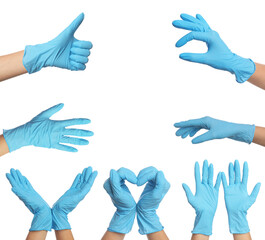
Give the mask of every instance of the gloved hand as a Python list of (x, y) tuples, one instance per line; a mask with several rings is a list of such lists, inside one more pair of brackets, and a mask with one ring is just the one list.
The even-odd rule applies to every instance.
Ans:
[(68, 214), (75, 209), (79, 202), (83, 200), (90, 190), (92, 186), (97, 175), (97, 171), (92, 172), (92, 168), (88, 167), (83, 170), (82, 174), (79, 173), (76, 177), (70, 189), (63, 194), (57, 201), (53, 206), (52, 211), (52, 228), (55, 230), (71, 229), (71, 227), (68, 221)]
[(261, 184), (260, 183), (256, 184), (251, 194), (252, 195), (248, 195), (247, 187), (248, 175), (248, 166), (247, 162), (244, 163), (243, 172), (243, 177), (241, 182), (241, 178), (239, 162), (236, 160), (234, 164), (230, 163), (229, 166), (229, 186), (227, 183), (226, 177), (224, 173), (222, 173), (222, 181), (224, 189), (225, 201), (228, 215), (230, 232), (233, 234), (241, 234), (248, 233), (250, 230), (248, 225), (247, 216), (247, 211), (255, 202), (259, 192)]
[(63, 143), (79, 145), (86, 145), (90, 142), (84, 139), (71, 137), (68, 136), (77, 136), (88, 137), (93, 135), (93, 132), (86, 130), (65, 128), (74, 125), (78, 125), (91, 123), (89, 119), (83, 119), (81, 118), (61, 121), (53, 120), (48, 119), (54, 114), (62, 109), (64, 105), (62, 104), (58, 104), (44, 111), (35, 117), (29, 122), (16, 128), (9, 130), (4, 130), (3, 134), (9, 148), (10, 152), (14, 151), (22, 147), (31, 145), (39, 147), (50, 148), (54, 148), (60, 150), (71, 152), (77, 152), (77, 149), (66, 145), (60, 144)]
[(193, 39), (205, 42), (207, 44), (208, 50), (206, 53), (182, 53), (179, 57), (184, 60), (205, 64), (217, 69), (228, 71), (236, 76), (236, 80), (238, 83), (242, 83), (248, 80), (255, 71), (256, 68), (254, 62), (250, 59), (243, 58), (231, 52), (230, 50), (222, 40), (217, 32), (212, 30), (207, 23), (203, 17), (198, 13), (195, 18), (190, 15), (186, 14), (181, 14), (180, 17), (184, 20), (177, 20), (173, 21), (173, 27), (192, 31), (183, 37), (176, 43), (176, 47), (181, 47)]
[(82, 12), (68, 27), (55, 38), (47, 43), (35, 45), (34, 46), (30, 45), (26, 46), (24, 51), (23, 64), (26, 69), (29, 73), (33, 73), (39, 71), (44, 67), (48, 67), (52, 66), (66, 69), (74, 71), (81, 70), (85, 70), (86, 66), (85, 65), (88, 61), (88, 57), (90, 54), (90, 50), (92, 47), (92, 43), (88, 41), (82, 41), (75, 39), (74, 35), (76, 31), (82, 22), (84, 18), (84, 14)]
[(22, 175), (19, 170), (17, 170), (11, 169), (10, 173), (11, 174), (7, 173), (6, 176), (12, 186), (12, 190), (32, 213), (34, 214), (34, 217), (29, 231), (39, 231), (43, 230), (47, 231), (51, 231), (52, 223), (52, 217), (51, 210), (49, 206), (42, 198), (33, 188), (27, 178), (23, 176)]
[(136, 185), (141, 186), (147, 183), (141, 196), (137, 204), (137, 219), (139, 227), (139, 233), (143, 235), (144, 234), (148, 234), (160, 231), (164, 228), (160, 222), (158, 215), (156, 214), (156, 210), (157, 210), (166, 193), (169, 191), (170, 185), (168, 181), (166, 180), (162, 171), (158, 171), (155, 167), (149, 167), (140, 171), (140, 172), (137, 178), (138, 180)]
[(135, 201), (130, 192), (128, 188), (125, 184), (125, 180), (126, 180), (133, 184), (137, 184), (137, 179), (134, 173), (128, 169), (124, 168), (120, 168), (118, 171), (112, 170), (110, 172), (110, 178), (106, 180), (104, 184), (104, 188), (110, 196), (112, 201), (114, 205), (117, 209), (111, 221), (109, 226), (108, 231), (126, 234), (130, 232), (132, 228), (134, 222), (136, 211), (136, 205)]
[(217, 207), (218, 201), (219, 189), (221, 181), (221, 173), (219, 173), (217, 177), (215, 186), (213, 186), (213, 178), (214, 172), (212, 163), (208, 168), (208, 162), (209, 161), (205, 160), (203, 166), (202, 181), (200, 175), (200, 170), (198, 162), (195, 163), (195, 175), (196, 189), (196, 193), (197, 194), (193, 195), (189, 187), (185, 184), (183, 184), (183, 188), (186, 194), (189, 204), (195, 209), (196, 213), (196, 217), (192, 233), (195, 234), (212, 235), (212, 226), (214, 217)]
[(207, 141), (215, 139), (220, 139), (227, 138), (232, 139), (238, 141), (245, 142), (250, 144), (253, 140), (255, 131), (255, 125), (241, 124), (237, 124), (219, 120), (209, 117), (204, 117), (202, 118), (179, 122), (174, 124), (175, 128), (179, 128), (176, 133), (176, 136), (180, 136), (185, 139), (188, 136), (193, 137), (199, 130), (203, 129), (210, 130), (205, 133), (199, 136), (194, 138), (192, 141), (193, 144), (201, 143)]

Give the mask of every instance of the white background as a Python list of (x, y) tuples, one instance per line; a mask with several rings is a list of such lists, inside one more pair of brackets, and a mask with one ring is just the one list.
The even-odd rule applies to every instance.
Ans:
[[(249, 183), (249, 193), (257, 182), (263, 183), (258, 199), (248, 212), (248, 219), (253, 239), (260, 239), (264, 230), (264, 188), (265, 148), (253, 144), (249, 145), (231, 140), (217, 140), (193, 146), (190, 138), (183, 140), (175, 136), (174, 122), (208, 115), (216, 118), (239, 123), (247, 123), (265, 126), (265, 117), (263, 105), (265, 100), (265, 92), (248, 83), (238, 84), (230, 73), (219, 71), (206, 66), (183, 61), (178, 58), (179, 53), (187, 51), (202, 52), (206, 50), (205, 44), (193, 41), (180, 49), (175, 48), (174, 44), (187, 31), (175, 29), (171, 23), (183, 12), (191, 14), (201, 13), (213, 29), (217, 30), (232, 51), (242, 56), (252, 58), (254, 61), (264, 63), (264, 27), (265, 15), (262, 1), (227, 1), (198, 0), (180, 1), (136, 0), (132, 1), (122, 0), (88, 0), (60, 1), (48, 0), (44, 2), (15, 0), (2, 2), (0, 10), (0, 23), (1, 38), (0, 56), (24, 49), (25, 45), (45, 42), (55, 37), (81, 12), (85, 12), (85, 19), (75, 35), (78, 39), (91, 41), (94, 45), (86, 71), (74, 72), (53, 68), (45, 69), (35, 74), (22, 76), (0, 83), (0, 127), (6, 129), (13, 128), (28, 121), (40, 112), (62, 101), (66, 106), (52, 119), (65, 119), (77, 117), (88, 117), (93, 121), (87, 128), (95, 132), (88, 146), (79, 147), (79, 153), (70, 153), (40, 148), (26, 147), (0, 158), (0, 215), (1, 239), (24, 239), (28, 232), (33, 215), (13, 193), (5, 175), (12, 167), (20, 170), (30, 181), (34, 187), (51, 206), (71, 185), (74, 178), (84, 167), (91, 166), (100, 172), (91, 191), (69, 216), (69, 220), (76, 239), (101, 239), (116, 209), (102, 186), (111, 169), (126, 167), (137, 173), (142, 169), (151, 165), (163, 171), (171, 184), (171, 188), (159, 208), (158, 213), (170, 239), (189, 239), (195, 217), (195, 212), (186, 199), (181, 183), (185, 182), (194, 190), (193, 170), (195, 161), (203, 162), (205, 158), (214, 164), (215, 172), (223, 171), (227, 172), (229, 162), (238, 159), (242, 165), (244, 161), (248, 161), (250, 170)], [(218, 207), (214, 221), (212, 238), (217, 240), (233, 238), (229, 232), (227, 216), (223, 198), (223, 189), (221, 185)], [(147, 239), (138, 233), (138, 228), (136, 220), (133, 229), (126, 239)], [(128, 184), (134, 196), (137, 200), (143, 188)], [(47, 239), (54, 239), (54, 233), (49, 233)]]

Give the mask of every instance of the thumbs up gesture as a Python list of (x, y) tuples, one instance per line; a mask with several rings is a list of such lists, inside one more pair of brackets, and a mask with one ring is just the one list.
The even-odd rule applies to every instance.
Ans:
[(38, 71), (45, 67), (57, 67), (74, 71), (85, 70), (86, 66), (85, 64), (88, 62), (88, 57), (90, 54), (90, 50), (92, 47), (92, 43), (89, 41), (85, 41), (77, 40), (74, 36), (75, 32), (83, 21), (84, 15), (82, 12), (68, 27), (55, 38), (47, 43), (35, 45), (34, 46), (30, 45), (26, 46), (24, 53), (23, 62), (25, 67), (29, 73), (33, 73)]

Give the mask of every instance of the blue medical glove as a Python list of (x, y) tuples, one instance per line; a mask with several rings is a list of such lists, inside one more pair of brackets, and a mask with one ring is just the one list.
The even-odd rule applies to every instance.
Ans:
[(58, 230), (71, 229), (71, 227), (68, 221), (68, 214), (74, 210), (79, 203), (83, 200), (90, 190), (94, 182), (97, 175), (97, 171), (93, 172), (91, 167), (88, 167), (83, 170), (82, 174), (79, 173), (76, 177), (70, 189), (63, 194), (57, 201), (53, 206), (52, 211), (52, 227), (54, 230)]
[(130, 232), (132, 228), (134, 221), (136, 213), (136, 205), (135, 201), (130, 192), (128, 188), (125, 184), (125, 180), (126, 180), (133, 184), (137, 184), (137, 179), (134, 173), (128, 169), (124, 168), (120, 168), (118, 171), (112, 170), (110, 172), (110, 178), (106, 180), (103, 187), (107, 192), (111, 198), (112, 201), (117, 210), (116, 211), (112, 219), (108, 228), (108, 231), (126, 234)]
[(227, 183), (226, 177), (224, 173), (222, 173), (222, 181), (224, 189), (224, 194), (225, 200), (228, 216), (230, 233), (235, 234), (241, 234), (248, 233), (250, 230), (248, 225), (247, 216), (247, 211), (255, 202), (259, 192), (261, 184), (260, 183), (256, 184), (251, 194), (252, 195), (248, 195), (247, 187), (248, 175), (248, 166), (247, 162), (244, 163), (243, 172), (243, 177), (241, 182), (241, 178), (239, 162), (236, 160), (234, 164), (230, 163), (229, 166), (229, 186)]
[(8, 173), (7, 172), (6, 176), (12, 186), (12, 190), (19, 198), (31, 212), (34, 216), (31, 226), (30, 230), (28, 231), (39, 231), (43, 230), (47, 231), (51, 231), (52, 223), (52, 216), (50, 207), (34, 189), (26, 177), (22, 176), (22, 175), (19, 170), (17, 170), (11, 169), (10, 174)]
[(161, 202), (168, 191), (170, 187), (170, 183), (166, 180), (162, 171), (158, 171), (155, 167), (149, 167), (140, 171), (139, 175), (137, 177), (138, 180), (136, 185), (141, 186), (147, 183), (143, 191), (137, 204), (137, 219), (139, 227), (139, 233), (143, 235), (152, 233), (160, 231), (164, 228), (160, 222), (159, 218), (156, 212)]
[(32, 145), (38, 147), (50, 148), (54, 148), (60, 150), (71, 152), (77, 152), (77, 149), (63, 144), (62, 143), (78, 145), (86, 145), (89, 143), (86, 139), (71, 137), (69, 136), (87, 137), (92, 136), (93, 132), (86, 130), (76, 129), (67, 127), (74, 125), (88, 124), (91, 120), (82, 118), (67, 120), (60, 121), (54, 120), (50, 120), (50, 117), (63, 108), (64, 104), (58, 104), (44, 111), (35, 117), (29, 122), (16, 128), (9, 130), (4, 130), (3, 134), (9, 148), (9, 151), (12, 152), (22, 147)]
[(215, 139), (220, 139), (227, 138), (232, 139), (238, 141), (245, 142), (250, 144), (253, 140), (255, 131), (255, 125), (241, 124), (232, 123), (220, 120), (215, 119), (210, 117), (204, 117), (202, 118), (179, 122), (174, 124), (175, 128), (179, 128), (176, 133), (176, 136), (180, 136), (185, 139), (188, 136), (193, 137), (196, 133), (202, 129), (208, 130), (207, 132), (194, 138), (192, 141), (193, 144), (196, 144)]
[(183, 190), (184, 188), (189, 204), (194, 208), (196, 212), (196, 216), (194, 226), (192, 233), (195, 234), (212, 235), (212, 226), (214, 217), (217, 207), (218, 201), (219, 189), (221, 181), (221, 173), (218, 174), (215, 186), (213, 186), (213, 178), (214, 174), (213, 165), (208, 166), (207, 160), (205, 160), (203, 166), (202, 181), (200, 175), (200, 170), (198, 162), (195, 163), (195, 175), (196, 189), (196, 193), (197, 194), (193, 195), (189, 187), (185, 184), (183, 184)]
[(254, 62), (250, 59), (243, 58), (231, 52), (230, 50), (222, 40), (217, 32), (212, 30), (209, 26), (205, 20), (201, 15), (197, 14), (195, 18), (187, 14), (181, 14), (180, 16), (183, 20), (177, 20), (173, 21), (173, 27), (192, 31), (183, 37), (176, 43), (176, 47), (181, 47), (190, 41), (195, 40), (203, 41), (207, 44), (208, 50), (206, 53), (182, 53), (179, 57), (184, 60), (205, 64), (217, 69), (228, 71), (236, 76), (236, 80), (238, 83), (242, 83), (248, 80), (255, 71), (256, 68)]
[(26, 69), (29, 73), (33, 73), (38, 71), (45, 67), (56, 67), (70, 70), (74, 71), (81, 70), (85, 70), (86, 66), (85, 64), (88, 62), (88, 57), (90, 54), (90, 50), (92, 47), (92, 43), (88, 41), (83, 41), (77, 40), (74, 36), (76, 31), (82, 22), (84, 18), (84, 14), (82, 12), (68, 27), (55, 38), (47, 43), (35, 45), (34, 46), (30, 45), (26, 46), (24, 51), (23, 64)]

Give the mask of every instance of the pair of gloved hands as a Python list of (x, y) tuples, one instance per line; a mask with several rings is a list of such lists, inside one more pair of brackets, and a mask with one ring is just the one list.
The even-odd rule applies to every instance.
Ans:
[(235, 75), (237, 83), (242, 83), (248, 80), (255, 71), (256, 69), (255, 63), (250, 59), (243, 58), (233, 53), (226, 45), (220, 37), (216, 31), (213, 31), (203, 17), (199, 14), (196, 15), (196, 18), (190, 15), (186, 14), (181, 14), (180, 16), (182, 20), (176, 20), (172, 22), (174, 27), (191, 31), (191, 32), (187, 34), (177, 41), (176, 46), (178, 48), (183, 46), (194, 39), (199, 41), (206, 42), (208, 50), (206, 53), (182, 53), (179, 57), (184, 60), (208, 65), (214, 68), (227, 71)]
[(88, 124), (92, 121), (86, 118), (78, 118), (60, 121), (56, 120), (51, 120), (50, 117), (59, 111), (63, 108), (64, 104), (58, 104), (44, 111), (39, 114), (26, 124), (20, 126), (13, 129), (2, 131), (10, 152), (12, 152), (22, 147), (31, 145), (39, 147), (50, 148), (71, 152), (77, 152), (78, 150), (76, 148), (63, 144), (86, 145), (89, 143), (86, 139), (78, 138), (81, 137), (88, 137), (93, 136), (93, 132), (86, 130), (71, 128), (67, 128), (73, 125), (81, 125)]
[[(112, 232), (116, 232), (125, 234), (130, 232), (132, 228), (136, 214), (139, 227), (139, 234), (149, 234), (163, 230), (163, 227), (156, 213), (156, 209), (158, 209), (159, 205), (170, 188), (170, 183), (166, 180), (162, 171), (158, 171), (155, 167), (149, 167), (140, 171), (137, 177), (133, 172), (126, 168), (122, 168), (117, 171), (113, 170), (110, 171), (110, 177), (104, 184), (104, 188), (110, 196), (114, 205), (117, 209), (110, 223), (108, 230)], [(137, 204), (125, 183), (125, 180), (140, 187), (146, 183), (147, 183), (141, 196)]]
[(248, 171), (248, 165), (246, 161), (244, 164), (242, 181), (241, 179), (240, 166), (238, 161), (236, 160), (233, 165), (231, 162), (229, 165), (229, 186), (227, 183), (226, 177), (224, 173), (220, 172), (217, 177), (215, 187), (213, 184), (213, 180), (214, 172), (212, 163), (208, 166), (207, 160), (205, 160), (203, 165), (202, 174), (202, 180), (200, 174), (200, 170), (198, 162), (196, 162), (195, 167), (196, 194), (194, 196), (189, 188), (186, 184), (182, 184), (185, 191), (188, 201), (195, 210), (196, 212), (196, 217), (192, 233), (196, 234), (211, 235), (212, 233), (212, 226), (215, 213), (217, 208), (220, 183), (222, 179), (224, 190), (224, 195), (226, 207), (228, 215), (230, 233), (235, 234), (242, 234), (250, 232), (247, 219), (247, 211), (255, 202), (259, 192), (261, 184), (260, 183), (256, 184), (251, 194), (249, 196), (247, 191)]
[(72, 229), (68, 221), (68, 214), (75, 209), (81, 200), (83, 200), (91, 188), (97, 175), (97, 171), (92, 171), (92, 167), (88, 167), (83, 170), (82, 174), (78, 174), (69, 190), (64, 193), (51, 208), (43, 199), (34, 189), (26, 177), (21, 174), (19, 170), (11, 169), (10, 174), (8, 172), (6, 176), (12, 186), (12, 190), (32, 213), (35, 214), (31, 225), (30, 231), (40, 231), (42, 230), (51, 231), (51, 229), (57, 230)]

